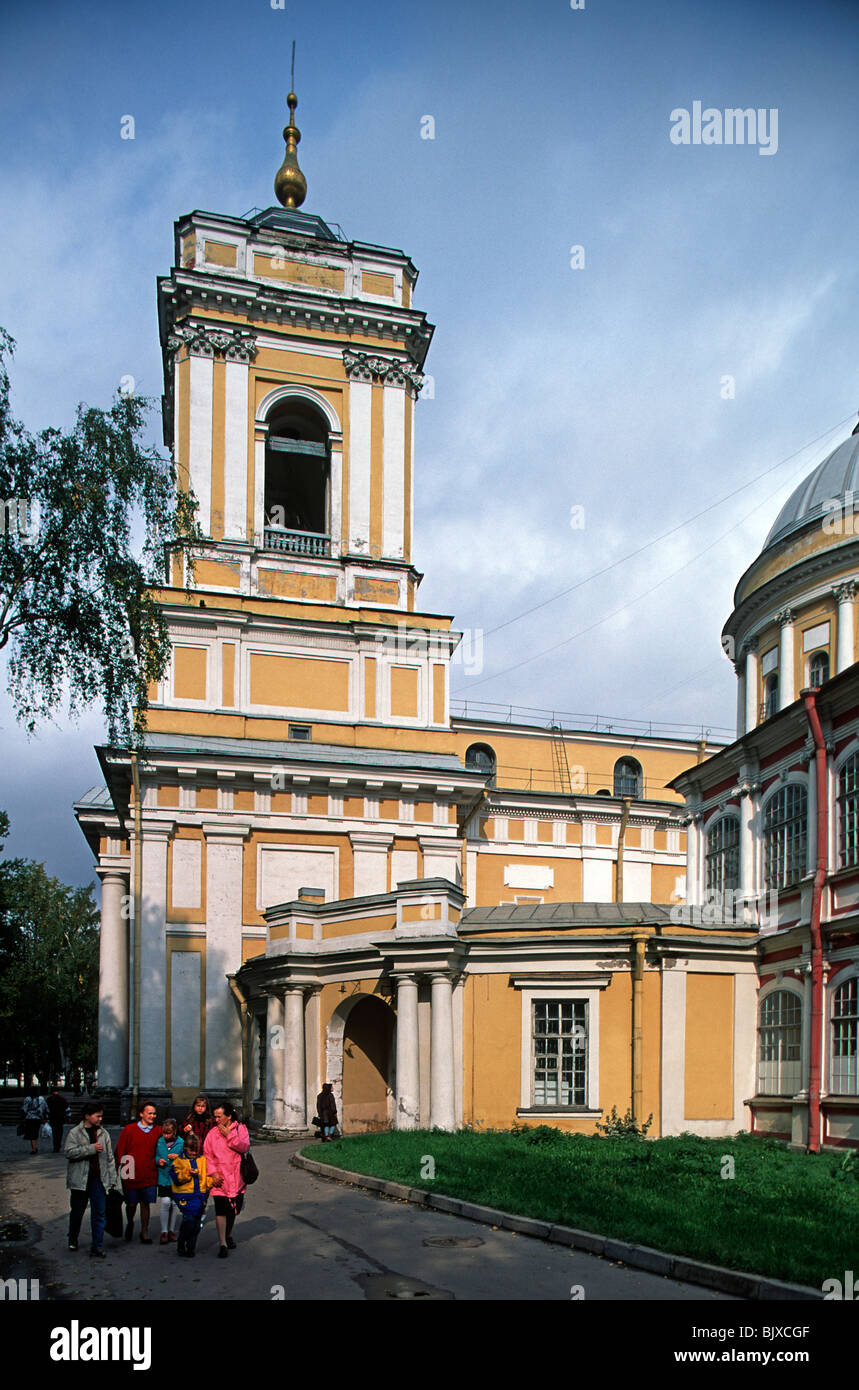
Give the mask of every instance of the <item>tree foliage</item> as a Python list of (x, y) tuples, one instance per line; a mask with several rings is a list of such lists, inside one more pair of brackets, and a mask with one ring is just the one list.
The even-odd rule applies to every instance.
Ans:
[[(43, 864), (15, 857), (0, 862), (0, 1054), (29, 1080), (33, 1073), (44, 1086), (60, 1072), (96, 1069), (99, 956), (99, 913), (93, 900), (93, 887), (73, 888), (48, 875)], [(0, 812), (0, 835), (9, 820)]]
[[(145, 724), (148, 684), (162, 678), (171, 650), (165, 620), (152, 590), (167, 582), (170, 552), (182, 552), (188, 577), (190, 548), (200, 539), (194, 495), (177, 487), (173, 460), (141, 442), (151, 401), (119, 392), (108, 411), (79, 405), (74, 426), (68, 433), (50, 427), (33, 436), (11, 414), (6, 360), (15, 344), (0, 328), (0, 649), (9, 646), (9, 690), (18, 716), (30, 731), (61, 705), (65, 692), (70, 715), (99, 700), (103, 703), (112, 744), (138, 745)], [(143, 529), (138, 554), (132, 544), (132, 528)]]

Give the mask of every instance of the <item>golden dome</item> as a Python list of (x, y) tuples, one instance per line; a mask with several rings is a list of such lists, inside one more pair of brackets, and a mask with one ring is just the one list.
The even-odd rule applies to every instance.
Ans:
[(283, 136), (286, 143), (286, 149), (283, 161), (275, 177), (274, 188), (277, 199), (286, 208), (299, 208), (306, 197), (307, 187), (306, 179), (299, 167), (297, 157), (297, 145), (301, 138), (300, 132), (294, 122), (294, 112), (297, 105), (297, 98), (294, 92), (290, 91), (287, 98), (290, 115), (289, 124), (283, 129)]

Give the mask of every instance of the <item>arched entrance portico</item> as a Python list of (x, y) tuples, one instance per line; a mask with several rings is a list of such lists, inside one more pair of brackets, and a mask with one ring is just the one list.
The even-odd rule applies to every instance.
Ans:
[(328, 1025), (326, 1054), (327, 1072), (325, 1079), (333, 1083), (344, 1134), (384, 1130), (392, 1126), (395, 1088), (395, 1039), (396, 1017), (390, 1006), (375, 995), (357, 994), (342, 1002), (335, 1011)]

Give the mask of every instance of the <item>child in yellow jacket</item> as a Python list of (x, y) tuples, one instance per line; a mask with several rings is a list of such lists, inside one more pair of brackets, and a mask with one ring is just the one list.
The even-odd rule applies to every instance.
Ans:
[(206, 1158), (199, 1155), (199, 1142), (196, 1136), (190, 1134), (185, 1137), (184, 1156), (173, 1158), (170, 1167), (173, 1201), (182, 1213), (182, 1218), (176, 1254), (193, 1258), (209, 1192), (212, 1188), (220, 1185), (222, 1179), (219, 1173), (208, 1174)]

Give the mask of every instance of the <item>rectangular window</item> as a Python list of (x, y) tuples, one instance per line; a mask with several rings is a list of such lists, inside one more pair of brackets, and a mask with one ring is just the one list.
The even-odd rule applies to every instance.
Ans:
[(312, 741), (312, 726), (296, 724), (288, 724), (288, 739), (296, 741)]
[(562, 999), (558, 1000), (535, 1000), (533, 1004), (533, 1107), (556, 1108), (587, 1105), (588, 1049), (588, 1001)]
[(855, 978), (847, 982), (836, 991), (833, 1004), (832, 1037), (831, 1089), (833, 1094), (844, 1095), (856, 1095), (859, 1091), (859, 979)]

